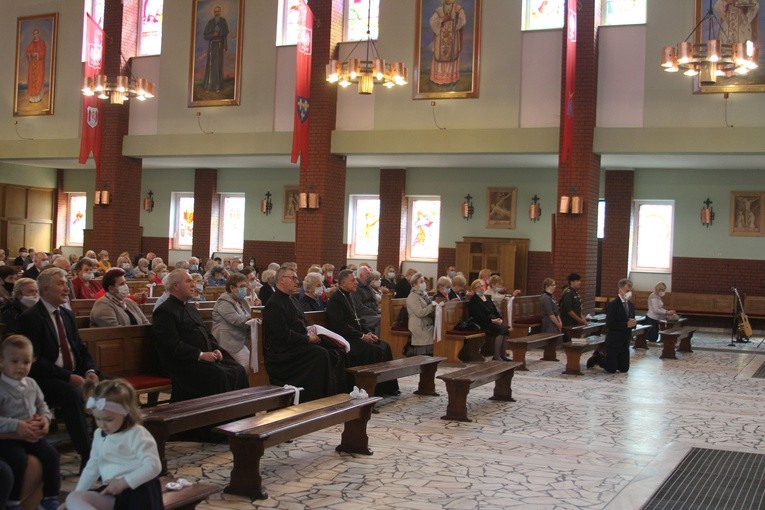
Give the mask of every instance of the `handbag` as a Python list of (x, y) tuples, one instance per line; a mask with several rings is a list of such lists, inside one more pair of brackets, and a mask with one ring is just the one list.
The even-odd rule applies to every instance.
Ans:
[(477, 323), (473, 322), (469, 317), (469, 319), (458, 322), (455, 327), (455, 331), (480, 331), (481, 327)]

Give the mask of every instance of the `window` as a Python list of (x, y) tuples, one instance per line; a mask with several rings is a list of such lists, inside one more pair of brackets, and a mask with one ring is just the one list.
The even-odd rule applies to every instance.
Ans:
[(240, 252), (243, 250), (244, 234), (245, 210), (245, 194), (221, 194), (220, 224), (219, 243), (219, 250), (226, 251)]
[(380, 199), (376, 196), (360, 196), (350, 195), (349, 229), (351, 240), (350, 258), (377, 257), (378, 253), (379, 225), (380, 215)]
[(606, 209), (606, 205), (605, 200), (600, 199), (598, 203), (597, 229), (597, 239), (604, 239), (604, 229)]
[(82, 41), (82, 48), (81, 61), (85, 63), (87, 56), (86, 37), (87, 15), (89, 15), (98, 23), (101, 28), (103, 28), (103, 21), (105, 0), (85, 0), (84, 5)]
[(284, 45), (294, 45), (297, 43), (298, 31), (298, 17), (299, 0), (280, 0), (279, 7), (277, 29), (277, 46)]
[(563, 28), (564, 23), (564, 0), (523, 0), (522, 25), (522, 30), (537, 30)]
[(71, 246), (83, 246), (84, 238), (84, 230), (86, 221), (87, 199), (85, 193), (68, 193), (68, 200), (66, 237), (66, 245)]
[(407, 233), (408, 237), (407, 250), (407, 260), (434, 261), (438, 260), (440, 222), (440, 199), (436, 197), (409, 197), (409, 211)]
[(161, 55), (163, 11), (163, 0), (141, 0), (141, 10), (139, 18), (139, 32), (138, 55)]
[(646, 0), (603, 0), (602, 7), (602, 25), (621, 25), (646, 24)]
[(671, 271), (673, 230), (673, 217), (674, 201), (635, 201), (633, 221), (632, 271), (663, 272)]
[(371, 38), (375, 40), (378, 38), (379, 26), (379, 0), (347, 0), (346, 6), (345, 27), (345, 41), (355, 41), (366, 40), (367, 36), (367, 29), (369, 28)]
[(193, 193), (172, 193), (173, 202), (173, 209), (171, 212), (172, 223), (171, 228), (174, 249), (190, 249), (193, 243), (194, 200)]

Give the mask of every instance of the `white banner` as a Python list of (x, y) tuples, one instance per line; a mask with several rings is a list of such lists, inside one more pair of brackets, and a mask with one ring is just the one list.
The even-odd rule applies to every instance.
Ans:
[(435, 308), (434, 331), (434, 341), (439, 343), (442, 339), (443, 313), (443, 302), (439, 303), (435, 303)]
[(246, 324), (250, 326), (251, 347), (250, 348), (250, 367), (255, 374), (259, 372), (258, 358), (259, 350), (259, 326), (262, 322), (262, 319), (258, 318), (254, 318), (247, 321)]
[(508, 325), (508, 330), (511, 330), (513, 327), (512, 323), (513, 313), (513, 305), (514, 297), (516, 296), (510, 296), (508, 300), (506, 312), (506, 314)]

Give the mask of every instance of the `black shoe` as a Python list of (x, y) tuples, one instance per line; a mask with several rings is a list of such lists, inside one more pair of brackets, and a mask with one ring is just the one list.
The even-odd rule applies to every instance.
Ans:
[(591, 357), (587, 360), (586, 365), (587, 369), (591, 369), (594, 368), (595, 364), (595, 360), (594, 356), (592, 357)]

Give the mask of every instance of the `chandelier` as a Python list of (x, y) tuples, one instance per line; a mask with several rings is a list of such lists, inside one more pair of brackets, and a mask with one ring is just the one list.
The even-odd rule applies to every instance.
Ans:
[[(371, 21), (371, 1), (368, 12), (368, 22), (366, 34), (366, 39), (359, 40), (350, 51), (348, 58), (341, 62), (333, 59), (326, 65), (326, 81), (330, 83), (337, 83), (344, 88), (354, 83), (358, 84), (358, 93), (365, 95), (372, 94), (375, 82), (389, 88), (408, 84), (408, 71), (404, 63), (399, 61), (388, 63), (380, 57), (370, 31)], [(366, 44), (365, 60), (350, 57), (362, 43)]]
[[(726, 78), (735, 75), (743, 76), (758, 67), (759, 55), (759, 48), (755, 48), (753, 42), (749, 40), (742, 42), (732, 42), (731, 37), (736, 35), (726, 33), (712, 6), (712, 0), (710, 0), (710, 5), (705, 15), (696, 25), (686, 39), (675, 46), (663, 47), (661, 65), (665, 72), (677, 72), (682, 70), (684, 75), (693, 77), (698, 76), (701, 85), (710, 85), (716, 83), (718, 78)], [(739, 0), (736, 5), (742, 8), (753, 7), (754, 3), (747, 0)], [(707, 29), (707, 40), (703, 41), (701, 37), (705, 22)], [(689, 42), (693, 35), (699, 43)]]
[(127, 64), (127, 75), (118, 75), (114, 81), (110, 81), (107, 75), (102, 74), (83, 78), (83, 83), (82, 92), (84, 96), (92, 96), (97, 95), (98, 98), (104, 100), (109, 99), (112, 104), (122, 104), (130, 98), (134, 98), (141, 101), (155, 97), (155, 84), (143, 78), (135, 78), (132, 74), (129, 63), (122, 57), (123, 62)]

